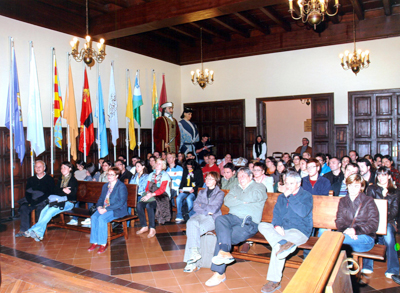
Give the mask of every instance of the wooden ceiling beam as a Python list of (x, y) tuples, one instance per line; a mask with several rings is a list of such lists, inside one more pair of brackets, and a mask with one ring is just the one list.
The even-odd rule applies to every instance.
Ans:
[(383, 4), (384, 12), (386, 16), (390, 16), (392, 13), (391, 5), (391, 1), (389, 0), (382, 0)]
[(220, 25), (225, 27), (233, 32), (238, 34), (245, 38), (249, 38), (250, 36), (250, 34), (248, 30), (247, 32), (237, 28), (232, 25), (225, 22), (217, 18), (211, 18), (211, 20)]
[(203, 20), (243, 11), (254, 9), (265, 6), (281, 4), (284, 0), (221, 0), (215, 1), (193, 0), (158, 0), (146, 3), (136, 5), (100, 16), (92, 18), (90, 22), (94, 32), (93, 33), (94, 37), (103, 37), (107, 39), (119, 38), (127, 36), (155, 30)]
[(269, 7), (262, 7), (258, 9), (262, 12), (273, 21), (278, 25), (282, 27), (283, 29), (287, 31), (291, 31), (291, 27), (289, 22), (288, 22), (276, 12), (276, 11)]
[(206, 28), (194, 22), (188, 24), (199, 29), (202, 28), (204, 32), (208, 33), (209, 34), (222, 39), (228, 42), (231, 40), (230, 34), (225, 34), (227, 33), (220, 32), (214, 29)]
[(171, 34), (161, 30), (155, 30), (157, 31), (152, 31), (152, 32), (165, 38), (170, 39), (176, 42), (185, 44), (187, 46), (191, 47), (195, 47), (196, 43), (194, 39), (190, 39), (186, 37), (177, 37)]
[(243, 21), (251, 26), (255, 29), (259, 30), (260, 31), (266, 35), (270, 34), (270, 30), (269, 30), (268, 26), (265, 25), (261, 23), (256, 19), (253, 17), (249, 16), (245, 16), (244, 13), (240, 12), (238, 12), (234, 14)]
[[(191, 33), (179, 28), (175, 27), (169, 27), (169, 29), (170, 29), (184, 35), (189, 37), (195, 39), (195, 40), (200, 39), (200, 34), (195, 34)], [(203, 41), (207, 43), (212, 44), (213, 42), (211, 38), (203, 35)]]
[(362, 2), (359, 1), (361, 0), (350, 0), (351, 3), (357, 16), (358, 20), (364, 20), (364, 10)]

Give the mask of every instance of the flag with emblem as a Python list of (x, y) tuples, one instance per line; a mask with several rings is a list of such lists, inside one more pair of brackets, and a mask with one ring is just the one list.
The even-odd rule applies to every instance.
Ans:
[(133, 95), (133, 107), (134, 117), (138, 124), (141, 126), (141, 119), (140, 106), (144, 105), (143, 104), (143, 103), (140, 86), (139, 81), (139, 75), (137, 70), (136, 74), (135, 85)]
[(133, 108), (132, 93), (130, 77), (128, 79), (128, 99), (126, 113), (126, 118), (128, 119), (129, 127), (129, 133), (130, 149), (133, 150), (136, 146), (136, 140), (134, 122)]
[[(79, 151), (84, 152), (85, 135), (86, 137), (86, 157), (89, 153), (90, 148), (94, 141), (94, 131), (93, 122), (92, 109), (90, 97), (89, 87), (87, 73), (86, 69), (85, 67), (84, 78), (84, 86), (82, 100), (82, 107), (80, 121), (80, 132), (79, 147)], [(85, 130), (86, 134), (83, 134)]]
[(155, 121), (159, 116), (159, 110), (158, 112), (159, 105), (158, 101), (157, 92), (156, 79), (155, 72), (153, 69), (153, 80), (152, 97), (152, 113), (153, 123), (154, 125)]

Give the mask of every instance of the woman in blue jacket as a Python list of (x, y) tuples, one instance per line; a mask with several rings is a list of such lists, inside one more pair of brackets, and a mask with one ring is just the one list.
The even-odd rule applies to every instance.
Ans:
[(98, 254), (103, 253), (107, 249), (108, 227), (108, 223), (115, 219), (123, 217), (127, 215), (127, 200), (128, 192), (126, 186), (118, 178), (121, 172), (119, 168), (113, 167), (108, 170), (108, 184), (104, 184), (102, 190), (101, 195), (96, 205), (97, 211), (91, 216), (91, 231), (90, 242), (92, 244), (87, 251), (92, 251), (99, 247)]

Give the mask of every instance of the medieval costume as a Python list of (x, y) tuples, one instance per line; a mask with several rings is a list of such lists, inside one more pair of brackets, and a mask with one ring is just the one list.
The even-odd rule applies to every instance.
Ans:
[[(155, 123), (154, 130), (154, 135), (155, 151), (161, 152), (165, 151), (177, 153), (179, 151), (180, 143), (180, 137), (181, 137), (179, 128), (178, 123), (176, 119), (172, 117), (172, 115), (168, 113), (164, 113), (162, 117), (157, 118)], [(161, 108), (164, 109), (167, 107), (173, 107), (173, 105), (170, 101), (162, 105)], [(165, 143), (169, 144), (169, 148), (165, 148)]]

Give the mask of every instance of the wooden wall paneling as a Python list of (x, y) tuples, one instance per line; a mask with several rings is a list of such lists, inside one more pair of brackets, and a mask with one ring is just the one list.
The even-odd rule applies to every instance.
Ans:
[(312, 139), (313, 155), (319, 152), (332, 154), (334, 151), (334, 125), (333, 98), (333, 94), (322, 94), (320, 95), (311, 95), (312, 99), (311, 101), (312, 113)]
[(245, 148), (246, 146), (245, 158), (247, 158), (249, 160), (253, 159), (253, 144), (255, 143), (257, 134), (257, 127), (246, 127), (245, 130)]
[(210, 143), (216, 146), (214, 150), (218, 158), (223, 158), (226, 153), (230, 153), (233, 158), (241, 157), (245, 156), (245, 105), (244, 100), (232, 100), (230, 101), (207, 102), (201, 103), (194, 103), (184, 104), (185, 107), (191, 107), (193, 110), (192, 122), (197, 125), (200, 135), (207, 133), (210, 135)]
[[(10, 215), (11, 202), (10, 195), (11, 181), (10, 172), (9, 130), (4, 127), (0, 127), (0, 216), (5, 217)], [(26, 181), (31, 175), (30, 143), (26, 142), (26, 152), (22, 166), (14, 150), (14, 181), (15, 207), (18, 208), (17, 200), (24, 196)], [(74, 165), (75, 161), (68, 157), (67, 137), (66, 128), (63, 128), (63, 142), (62, 149), (54, 147), (55, 152), (54, 157), (54, 178), (61, 176), (60, 169), (62, 161), (71, 161)], [(51, 157), (50, 150), (50, 128), (44, 128), (45, 142), (46, 148), (45, 152), (34, 158), (34, 160), (43, 160), (47, 166), (47, 172), (50, 173), (50, 161)], [(141, 158), (144, 159), (147, 153), (151, 151), (151, 145), (152, 141), (151, 134), (151, 129), (141, 129)], [(125, 137), (125, 129), (120, 129), (120, 137), (118, 141), (117, 152), (117, 156), (120, 154), (126, 154)], [(97, 163), (98, 159), (97, 143), (93, 144), (87, 157), (87, 162)], [(105, 158), (113, 162), (113, 146), (111, 142), (111, 133), (107, 128), (109, 155)], [(128, 153), (130, 158), (138, 153), (136, 148)], [(83, 159), (83, 153), (78, 151), (78, 159)], [(79, 135), (77, 139), (77, 148), (79, 145)]]
[(340, 159), (342, 157), (348, 154), (348, 125), (346, 124), (338, 124), (334, 126), (335, 132), (335, 141), (334, 139), (335, 147), (335, 151), (334, 155)]

